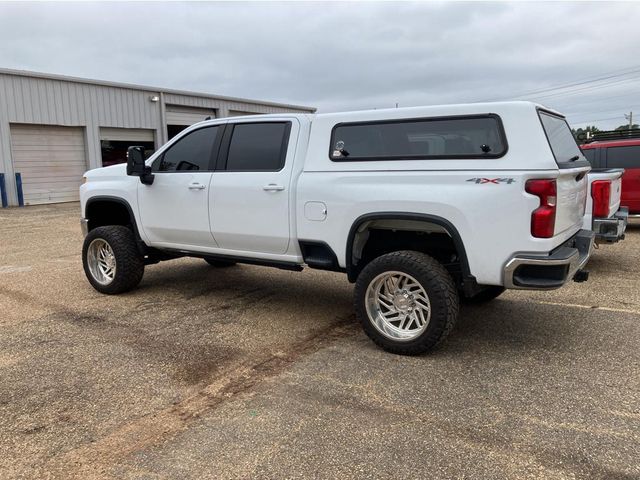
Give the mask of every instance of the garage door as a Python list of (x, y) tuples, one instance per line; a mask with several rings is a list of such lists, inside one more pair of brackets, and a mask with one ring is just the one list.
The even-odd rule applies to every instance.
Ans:
[(241, 116), (254, 115), (258, 115), (258, 113), (254, 112), (250, 112), (235, 110), (229, 110), (228, 115), (229, 113), (229, 117)]
[(154, 131), (146, 129), (109, 128), (103, 127), (100, 130), (100, 141), (127, 141), (154, 142)]
[(79, 188), (83, 174), (87, 169), (84, 135), (83, 128), (33, 125), (18, 125), (12, 124), (10, 128), (11, 136), (11, 148), (14, 171), (21, 174), (22, 180), (24, 200), (26, 205), (75, 201), (79, 200)]
[(208, 117), (215, 118), (215, 109), (204, 109), (171, 105), (166, 105), (166, 119), (167, 125), (173, 125), (188, 126), (203, 121)]
[(110, 128), (105, 127), (100, 128), (101, 152), (102, 166), (104, 167), (127, 162), (127, 151), (130, 146), (142, 146), (145, 150), (147, 157), (155, 151), (154, 130), (142, 129)]

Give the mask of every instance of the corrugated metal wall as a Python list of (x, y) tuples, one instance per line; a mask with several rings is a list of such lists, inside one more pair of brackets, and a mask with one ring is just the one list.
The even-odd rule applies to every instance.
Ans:
[(158, 95), (158, 92), (135, 90), (36, 78), (0, 74), (0, 85), (3, 90), (8, 118), (10, 122), (65, 125), (72, 126), (85, 125), (90, 122), (113, 127), (151, 128), (158, 125), (160, 112), (158, 103), (149, 102), (150, 95)]
[[(0, 172), (5, 173), (10, 204), (17, 204), (11, 148), (10, 124), (26, 124), (72, 126), (84, 127), (86, 149), (89, 168), (101, 167), (100, 127), (147, 129), (154, 130), (158, 146), (166, 142), (165, 108), (166, 104), (215, 109), (218, 118), (228, 116), (229, 109), (259, 113), (298, 112), (312, 110), (281, 105), (262, 104), (232, 99), (226, 99), (133, 86), (114, 84), (106, 82), (95, 83), (78, 79), (8, 71), (0, 71)], [(159, 101), (151, 101), (151, 97), (158, 97)]]
[(301, 112), (300, 109), (290, 108), (265, 104), (246, 103), (206, 97), (188, 96), (172, 93), (164, 93), (165, 104), (171, 104), (180, 105), (203, 108), (216, 109), (219, 113), (218, 117), (227, 117), (229, 110), (238, 110), (263, 114), (289, 112), (292, 113)]

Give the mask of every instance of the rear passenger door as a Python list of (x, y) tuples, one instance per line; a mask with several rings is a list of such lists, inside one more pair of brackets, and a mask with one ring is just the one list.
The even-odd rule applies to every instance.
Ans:
[(242, 252), (255, 252), (271, 254), (284, 254), (288, 249), (290, 237), (291, 174), (295, 154), (299, 125), (296, 119), (229, 123), (225, 132), (216, 170), (213, 174), (209, 195), (210, 223), (214, 237), (221, 248)]

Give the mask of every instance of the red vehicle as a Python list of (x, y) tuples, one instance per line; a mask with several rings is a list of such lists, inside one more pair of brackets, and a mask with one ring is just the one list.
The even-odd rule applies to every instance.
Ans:
[(628, 207), (630, 216), (640, 217), (640, 136), (636, 138), (603, 140), (597, 140), (580, 146), (585, 156), (589, 161), (594, 169), (611, 168), (625, 168), (622, 180), (622, 192), (621, 205)]

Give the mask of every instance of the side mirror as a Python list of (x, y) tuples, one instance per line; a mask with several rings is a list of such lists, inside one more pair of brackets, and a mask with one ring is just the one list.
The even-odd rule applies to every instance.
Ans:
[(146, 165), (144, 151), (144, 147), (138, 146), (130, 146), (127, 151), (127, 175), (140, 177), (140, 180), (143, 184), (152, 185), (154, 177), (151, 171), (151, 167)]

